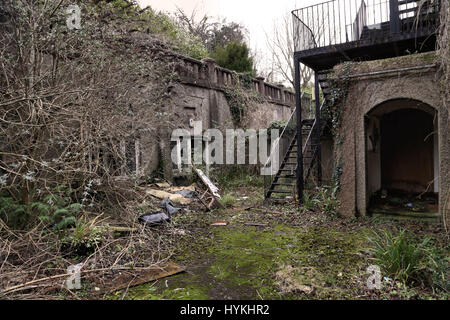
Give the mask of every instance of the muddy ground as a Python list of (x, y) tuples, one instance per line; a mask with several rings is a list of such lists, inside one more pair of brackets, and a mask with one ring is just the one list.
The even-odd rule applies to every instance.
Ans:
[[(176, 249), (171, 260), (185, 267), (185, 272), (126, 290), (119, 291), (103, 298), (110, 299), (315, 299), (448, 299), (448, 294), (433, 289), (424, 285), (407, 285), (388, 279), (383, 280), (383, 287), (379, 290), (368, 290), (366, 268), (372, 264), (370, 254), (366, 251), (369, 245), (367, 238), (373, 231), (406, 228), (420, 239), (426, 235), (432, 238), (439, 247), (448, 247), (447, 240), (440, 225), (436, 223), (376, 218), (343, 219), (319, 210), (310, 210), (290, 204), (280, 205), (264, 205), (262, 187), (246, 185), (225, 191), (231, 199), (226, 209), (217, 209), (210, 212), (198, 212), (180, 213), (172, 217), (172, 227), (177, 231), (171, 240)], [(227, 221), (227, 226), (210, 226), (217, 221)]]

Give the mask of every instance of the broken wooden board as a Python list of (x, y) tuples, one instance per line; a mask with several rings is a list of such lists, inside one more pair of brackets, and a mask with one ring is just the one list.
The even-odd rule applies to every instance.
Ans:
[(97, 287), (101, 290), (96, 291), (95, 294), (108, 294), (135, 286), (143, 284), (180, 273), (185, 271), (184, 267), (178, 265), (173, 262), (169, 262), (164, 266), (158, 269), (157, 267), (149, 269), (137, 271), (138, 270), (126, 271), (121, 271), (108, 277), (108, 274), (102, 279), (102, 283), (93, 283)]
[(170, 187), (165, 190), (168, 192), (174, 193), (176, 192), (186, 190), (193, 192), (196, 192), (194, 184), (189, 186), (174, 187)]
[(228, 225), (228, 222), (226, 221), (217, 221), (213, 223), (212, 222), (211, 226), (224, 226)]
[(160, 188), (170, 188), (171, 186), (170, 184), (166, 182), (161, 182), (163, 183), (155, 183), (156, 186)]
[[(213, 206), (215, 204), (222, 208), (224, 208), (222, 204), (218, 201), (221, 197), (219, 193), (218, 192), (219, 190), (203, 172), (199, 169), (195, 169), (195, 171), (207, 188), (207, 189), (199, 198), (198, 196), (199, 199), (206, 207), (209, 211)], [(206, 203), (202, 200), (206, 197), (209, 201), (209, 203)]]
[(169, 198), (173, 203), (175, 203), (183, 205), (189, 205), (191, 202), (191, 200), (182, 196), (181, 194), (173, 194), (165, 191), (153, 189), (147, 189), (145, 192), (150, 195), (158, 198), (161, 199)]
[(222, 198), (218, 192), (219, 190), (211, 181), (203, 172), (202, 170), (196, 168), (195, 170), (198, 175), (202, 181), (208, 188), (208, 189), (212, 194), (212, 195), (218, 199)]

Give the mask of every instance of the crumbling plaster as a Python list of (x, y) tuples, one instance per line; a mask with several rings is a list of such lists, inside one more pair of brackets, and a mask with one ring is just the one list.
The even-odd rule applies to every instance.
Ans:
[[(435, 68), (430, 68), (418, 71), (395, 73), (395, 76), (357, 77), (350, 79), (346, 98), (344, 103), (339, 134), (343, 139), (340, 152), (342, 159), (342, 173), (340, 181), (341, 189), (338, 195), (341, 203), (341, 214), (349, 217), (357, 215), (367, 215), (367, 203), (366, 148), (364, 118), (367, 113), (380, 104), (387, 101), (397, 99), (411, 99), (420, 101), (429, 105), (436, 109), (438, 114), (439, 148), (439, 196), (439, 203), (443, 204), (446, 191), (450, 186), (450, 145), (448, 131), (448, 125), (450, 121), (448, 109), (443, 107), (440, 94), (439, 75)], [(442, 204), (439, 209), (442, 215)]]

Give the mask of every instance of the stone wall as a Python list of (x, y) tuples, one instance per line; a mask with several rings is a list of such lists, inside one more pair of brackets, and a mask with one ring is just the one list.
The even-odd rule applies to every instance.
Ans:
[[(225, 91), (242, 84), (236, 82), (239, 78), (235, 72), (220, 67), (211, 59), (206, 59), (202, 61), (182, 56), (177, 56), (180, 61), (176, 70), (179, 80), (170, 90), (171, 106), (175, 112), (175, 127), (180, 128), (190, 129), (193, 135), (193, 130), (190, 126), (191, 121), (201, 121), (203, 130), (210, 128), (234, 128), (229, 104), (226, 98)], [(288, 120), (295, 107), (295, 94), (281, 86), (276, 86), (266, 83), (262, 77), (250, 80), (250, 89), (260, 98), (248, 105), (247, 114), (245, 121), (245, 128), (259, 129), (268, 128), (273, 121), (280, 120)], [(147, 175), (157, 169), (162, 159), (165, 173), (170, 176), (170, 169), (171, 165), (168, 150), (161, 150), (161, 143), (163, 148), (167, 148), (170, 143), (170, 132), (162, 132), (160, 139), (167, 140), (167, 144), (160, 140), (159, 149), (156, 137), (144, 137), (147, 141), (147, 147), (141, 149), (142, 164), (140, 171), (141, 175)]]
[[(355, 64), (346, 69), (351, 71), (346, 74), (348, 89), (345, 101), (342, 107), (341, 123), (338, 135), (342, 143), (337, 145), (336, 156), (341, 158), (342, 174), (340, 180), (341, 189), (339, 195), (342, 206), (341, 214), (345, 216), (366, 215), (369, 198), (368, 181), (367, 168), (367, 145), (365, 121), (372, 110), (386, 102), (407, 98), (413, 108), (431, 108), (437, 117), (438, 157), (435, 162), (438, 169), (438, 183), (440, 211), (441, 215), (443, 211), (444, 198), (450, 187), (450, 162), (449, 111), (442, 103), (439, 84), (440, 74), (437, 68), (433, 64), (429, 55), (416, 55), (393, 59), (388, 59), (376, 62), (364, 62)], [(335, 74), (342, 79), (342, 66), (335, 67)]]

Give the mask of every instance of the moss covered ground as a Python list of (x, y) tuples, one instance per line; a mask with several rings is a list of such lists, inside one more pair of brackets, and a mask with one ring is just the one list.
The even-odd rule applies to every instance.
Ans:
[[(401, 227), (409, 227), (431, 235), (440, 236), (438, 225), (424, 222), (422, 226), (406, 221), (389, 221), (377, 219), (363, 218), (349, 220), (330, 215), (325, 212), (309, 210), (290, 204), (279, 206), (270, 206), (263, 203), (261, 187), (247, 186), (226, 191), (230, 197), (234, 197), (233, 206), (207, 213), (203, 212), (191, 212), (174, 217), (172, 226), (178, 230), (184, 230), (183, 235), (174, 236), (172, 240), (176, 249), (172, 260), (186, 267), (186, 272), (123, 291), (117, 292), (109, 298), (116, 299), (192, 299), (196, 300), (217, 299), (373, 299), (438, 298), (442, 297), (439, 293), (405, 286), (390, 285), (379, 291), (368, 290), (366, 269), (371, 263), (367, 248), (367, 234), (373, 230), (381, 230)], [(224, 226), (210, 226), (214, 221), (226, 221), (230, 224)]]

